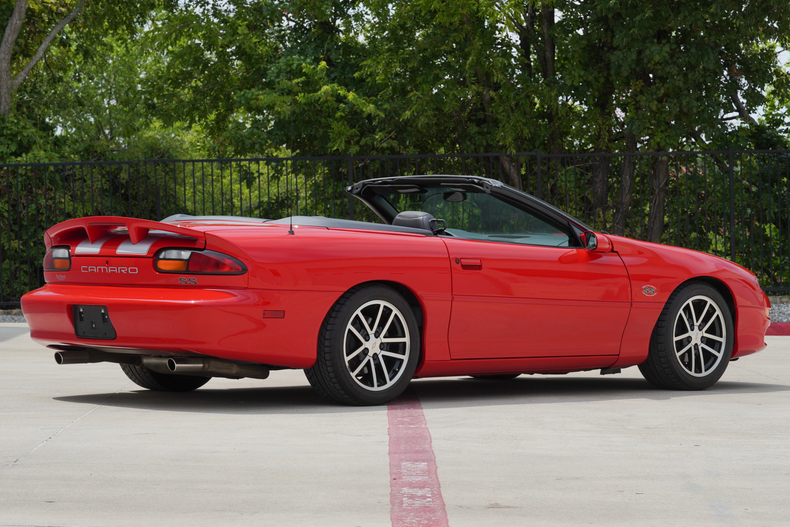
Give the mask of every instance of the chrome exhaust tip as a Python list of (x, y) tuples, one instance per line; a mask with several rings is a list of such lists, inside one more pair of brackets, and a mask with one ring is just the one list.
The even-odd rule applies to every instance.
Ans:
[(172, 357), (167, 360), (167, 368), (171, 373), (178, 374), (220, 377), (236, 379), (247, 377), (260, 379), (264, 379), (268, 378), (270, 371), (268, 367), (264, 365), (251, 363), (240, 363), (209, 357)]
[(54, 356), (56, 363), (60, 365), (69, 364), (82, 364), (86, 363), (99, 362), (93, 353), (87, 350), (70, 350), (66, 351), (59, 351), (55, 352)]

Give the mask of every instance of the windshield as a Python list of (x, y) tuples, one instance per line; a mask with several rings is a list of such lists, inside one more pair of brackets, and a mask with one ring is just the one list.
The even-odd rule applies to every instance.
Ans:
[(568, 247), (571, 239), (567, 226), (556, 225), (480, 190), (467, 188), (430, 187), (418, 189), (414, 188), (381, 195), (397, 212), (410, 211), (423, 211), (445, 221), (446, 233), (459, 238), (545, 246)]

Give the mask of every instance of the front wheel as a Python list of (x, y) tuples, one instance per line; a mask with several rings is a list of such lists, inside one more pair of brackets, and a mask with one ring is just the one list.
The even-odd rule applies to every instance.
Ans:
[(409, 384), (418, 364), (420, 349), (420, 337), (416, 319), (409, 304), (396, 291), (384, 286), (368, 286), (348, 291), (336, 302), (322, 325), (319, 336), (316, 364), (305, 371), (307, 379), (319, 394), (336, 402), (355, 405), (369, 405), (384, 404), (401, 394)]
[(734, 339), (732, 315), (722, 295), (708, 284), (693, 282), (672, 293), (658, 320), (651, 338), (648, 359), (638, 367), (645, 378), (653, 385), (660, 388), (682, 390), (703, 390), (715, 384), (723, 374), (731, 357)]

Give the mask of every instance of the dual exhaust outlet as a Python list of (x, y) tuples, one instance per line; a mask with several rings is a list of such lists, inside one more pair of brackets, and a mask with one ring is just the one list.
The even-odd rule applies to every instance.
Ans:
[(206, 357), (143, 357), (142, 365), (158, 373), (230, 378), (235, 379), (247, 377), (261, 379), (266, 379), (269, 375), (269, 368), (263, 365), (248, 363), (238, 363), (221, 359)]
[(103, 351), (88, 349), (78, 349), (74, 350), (63, 350), (55, 352), (55, 359), (58, 364), (72, 364), (110, 362), (141, 365), (157, 373), (211, 377), (221, 377), (235, 379), (247, 377), (251, 378), (264, 379), (268, 378), (270, 370), (268, 366), (252, 363), (241, 363), (210, 357), (153, 357), (124, 354), (108, 353)]

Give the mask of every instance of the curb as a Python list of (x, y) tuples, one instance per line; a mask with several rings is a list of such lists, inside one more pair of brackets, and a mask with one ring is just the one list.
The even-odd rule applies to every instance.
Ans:
[(766, 329), (766, 336), (790, 336), (790, 322), (774, 322)]

